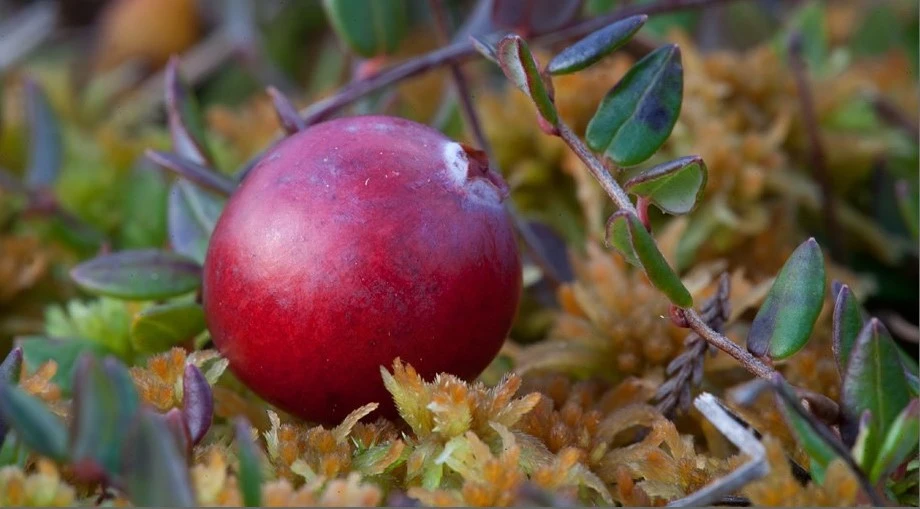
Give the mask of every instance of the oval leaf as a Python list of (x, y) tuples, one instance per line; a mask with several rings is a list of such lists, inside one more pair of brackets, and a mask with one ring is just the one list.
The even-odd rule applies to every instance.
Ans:
[(262, 478), (257, 448), (251, 437), (250, 426), (244, 417), (238, 417), (235, 423), (235, 432), (238, 449), (239, 469), (239, 485), (244, 505), (248, 507), (261, 507), (261, 488)]
[(23, 359), (23, 350), (21, 346), (14, 346), (0, 365), (0, 383), (17, 383), (20, 376)]
[(654, 286), (667, 296), (670, 301), (679, 307), (686, 308), (692, 307), (694, 300), (678, 276), (673, 270), (659, 250), (655, 241), (650, 234), (635, 215), (628, 214), (628, 226), (632, 246), (649, 279)]
[(157, 250), (128, 250), (98, 257), (77, 265), (71, 271), (71, 276), (78, 286), (91, 293), (131, 300), (156, 300), (188, 293), (198, 288), (201, 281), (201, 266), (195, 261), (174, 253)]
[(871, 318), (862, 329), (853, 347), (843, 381), (842, 394), (843, 410), (852, 416), (860, 416), (866, 411), (871, 412), (872, 420), (868, 430), (863, 457), (863, 465), (873, 465), (882, 445), (885, 436), (900, 413), (908, 404), (911, 398), (905, 372), (897, 346), (885, 328), (877, 318)]
[(652, 156), (670, 135), (681, 109), (683, 86), (683, 74), (680, 50), (676, 45), (669, 45), (657, 49), (635, 64), (604, 98), (587, 128), (585, 139), (591, 149), (602, 153), (620, 166), (632, 166), (640, 163)]
[(548, 71), (554, 75), (569, 74), (587, 68), (621, 47), (633, 37), (647, 20), (647, 15), (635, 15), (615, 22), (590, 34), (562, 51), (553, 58), (548, 65)]
[(918, 436), (920, 436), (920, 400), (914, 398), (908, 406), (899, 415), (890, 428), (882, 445), (876, 460), (870, 471), (870, 479), (874, 484), (884, 479), (907, 458), (912, 455), (916, 454), (918, 445)]
[(26, 107), (30, 129), (29, 156), (29, 164), (25, 179), (26, 185), (31, 189), (47, 188), (55, 183), (61, 167), (63, 149), (59, 122), (41, 86), (30, 80), (25, 83)]
[(628, 192), (648, 198), (664, 212), (677, 215), (690, 213), (696, 205), (701, 197), (706, 185), (708, 173), (702, 158), (698, 156), (688, 156), (650, 168), (629, 179), (624, 186)]
[(125, 367), (111, 357), (101, 362), (89, 354), (80, 358), (74, 381), (74, 415), (71, 424), (71, 460), (75, 462), (91, 462), (101, 468), (112, 477), (120, 472), (122, 449), (127, 432), (136, 415), (140, 405), (139, 397), (132, 378)]
[(134, 318), (131, 328), (131, 340), (133, 345), (140, 353), (160, 353), (201, 333), (206, 328), (204, 313), (201, 305), (193, 302), (177, 302), (159, 305), (147, 308), (137, 313)]
[(802, 447), (810, 458), (810, 474), (818, 484), (823, 484), (824, 474), (830, 463), (839, 455), (837, 451), (844, 446), (840, 444), (831, 444), (826, 437), (834, 435), (829, 429), (822, 433), (817, 428), (825, 426), (818, 421), (806, 410), (800, 404), (798, 398), (792, 389), (779, 375), (773, 379), (773, 385), (776, 392), (777, 405), (781, 408), (784, 416)]
[(507, 78), (532, 99), (543, 119), (555, 127), (558, 123), (558, 115), (552, 100), (543, 81), (536, 63), (526, 43), (521, 37), (512, 34), (502, 38), (497, 47), (497, 58), (502, 69)]
[(39, 454), (60, 462), (67, 458), (67, 436), (66, 429), (62, 420), (45, 407), (43, 402), (27, 393), (18, 387), (7, 383), (0, 383), (0, 415), (8, 429), (14, 430), (19, 440), (29, 448)]
[(164, 419), (159, 419), (150, 411), (142, 410), (127, 439), (123, 459), (124, 470), (123, 475), (124, 489), (134, 506), (179, 507), (191, 507), (196, 505), (185, 457), (180, 449), (176, 439)]
[(182, 78), (179, 69), (179, 58), (174, 56), (169, 61), (166, 68), (166, 91), (165, 100), (170, 132), (173, 143), (173, 150), (183, 157), (201, 165), (209, 165), (213, 163), (213, 159), (206, 142), (203, 117), (194, 95)]
[(382, 2), (369, 2), (365, 0), (324, 0), (323, 5), (333, 30), (356, 54), (368, 58), (393, 53), (398, 47), (407, 31), (408, 13), (406, 2), (402, 0), (390, 0)]
[(863, 311), (856, 298), (852, 293), (848, 285), (842, 285), (836, 295), (832, 324), (832, 347), (841, 377), (845, 373), (852, 348), (864, 325)]
[(747, 342), (747, 349), (756, 356), (770, 355), (774, 359), (785, 359), (797, 352), (807, 344), (822, 307), (825, 294), (825, 272), (823, 255), (819, 246), (814, 238), (810, 238), (796, 249), (787, 260), (774, 282), (764, 302), (752, 323)]
[(149, 160), (141, 159), (131, 173), (125, 192), (124, 206), (120, 232), (121, 248), (130, 249), (157, 247), (162, 246), (166, 238), (167, 196), (169, 188), (162, 172), (158, 171)]
[(608, 248), (613, 247), (625, 258), (627, 262), (637, 267), (642, 267), (641, 263), (636, 255), (631, 243), (629, 231), (629, 219), (630, 213), (626, 211), (617, 211), (607, 220), (605, 244)]
[(195, 364), (188, 364), (183, 375), (183, 392), (182, 415), (189, 433), (189, 437), (192, 444), (197, 444), (206, 434), (212, 423), (214, 406), (212, 390), (205, 376)]
[(211, 234), (225, 205), (226, 200), (191, 183), (179, 178), (172, 186), (169, 192), (167, 217), (170, 245), (175, 252), (189, 257), (203, 264)]

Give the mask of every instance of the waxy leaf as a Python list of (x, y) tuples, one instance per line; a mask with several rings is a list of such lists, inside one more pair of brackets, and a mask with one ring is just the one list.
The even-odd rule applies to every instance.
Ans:
[(120, 235), (122, 249), (132, 249), (156, 247), (162, 246), (166, 238), (167, 228), (167, 198), (169, 187), (163, 174), (148, 160), (141, 159), (130, 174), (125, 196)]
[(884, 479), (893, 471), (907, 458), (917, 452), (918, 444), (918, 436), (920, 436), (920, 400), (914, 398), (892, 424), (882, 445), (876, 460), (869, 473), (870, 480), (875, 483)]
[(193, 302), (174, 302), (147, 308), (137, 313), (133, 320), (130, 333), (133, 346), (141, 353), (160, 353), (201, 333), (206, 328), (204, 313), (201, 305)]
[(50, 338), (39, 336), (29, 336), (17, 340), (17, 344), (22, 348), (25, 364), (30, 372), (34, 372), (51, 359), (57, 364), (57, 371), (51, 379), (61, 390), (64, 395), (70, 395), (77, 361), (82, 355), (89, 354), (101, 357), (113, 353), (97, 342), (79, 338)]
[(701, 197), (706, 186), (708, 173), (706, 166), (701, 157), (697, 156), (687, 156), (662, 164), (641, 172), (628, 180), (624, 186), (626, 191), (647, 198), (660, 209), (664, 212), (677, 215), (689, 213), (696, 205)]
[(124, 489), (134, 506), (177, 507), (191, 507), (197, 505), (189, 477), (187, 463), (174, 435), (165, 421), (149, 410), (141, 410), (138, 417), (127, 438), (123, 458), (123, 481)]
[(74, 381), (74, 412), (70, 433), (72, 461), (98, 466), (111, 477), (117, 475), (120, 469), (125, 438), (140, 406), (139, 396), (131, 376), (126, 367), (112, 357), (100, 361), (92, 356), (86, 355), (79, 359)]
[(42, 455), (57, 461), (64, 461), (67, 457), (67, 433), (63, 421), (49, 410), (42, 401), (32, 396), (17, 386), (7, 383), (0, 383), (0, 415), (6, 427), (14, 431), (21, 442), (30, 449)]
[(864, 318), (862, 309), (849, 287), (844, 283), (836, 294), (832, 323), (832, 347), (838, 367), (839, 373), (845, 374), (851, 350), (864, 325)]
[(53, 185), (59, 173), (62, 163), (62, 154), (63, 148), (59, 122), (51, 106), (45, 93), (37, 83), (30, 80), (25, 83), (26, 108), (30, 129), (29, 156), (29, 164), (25, 178), (26, 185), (31, 189), (47, 188)]
[(831, 431), (825, 429), (826, 433), (821, 433), (818, 428), (825, 426), (802, 407), (797, 396), (789, 385), (778, 375), (771, 381), (776, 392), (777, 405), (781, 408), (784, 416), (802, 447), (811, 459), (810, 466), (810, 473), (818, 484), (823, 484), (825, 470), (833, 460), (839, 456), (838, 451), (842, 444), (837, 447), (826, 438), (833, 435)]
[(501, 39), (497, 47), (497, 57), (504, 74), (521, 90), (531, 98), (543, 119), (553, 126), (558, 125), (558, 116), (555, 106), (527, 44), (522, 38), (516, 35), (509, 35)]
[(408, 21), (408, 10), (405, 0), (388, 0), (383, 2), (360, 0), (323, 0), (323, 4), (330, 23), (339, 38), (349, 46), (352, 51), (361, 56), (367, 58), (393, 53), (398, 47), (407, 31)]
[(873, 465), (882, 445), (885, 436), (898, 416), (908, 404), (911, 398), (904, 368), (896, 344), (880, 321), (872, 317), (862, 329), (851, 352), (843, 380), (842, 393), (843, 411), (852, 416), (858, 416), (868, 410), (871, 414), (871, 422), (868, 431), (862, 465)]
[(213, 395), (211, 388), (205, 376), (195, 364), (187, 364), (183, 376), (183, 392), (182, 413), (192, 444), (197, 444), (206, 434), (212, 423), (214, 406)]
[(587, 128), (585, 139), (590, 148), (622, 166), (634, 166), (646, 160), (653, 155), (669, 136), (675, 124), (681, 109), (683, 86), (683, 73), (680, 50), (676, 45), (669, 45), (657, 49), (643, 58), (633, 66), (603, 99)]
[(806, 345), (823, 305), (825, 293), (825, 272), (823, 256), (820, 248), (815, 239), (811, 238), (799, 246), (789, 257), (775, 280), (764, 302), (753, 321), (747, 340), (747, 349), (756, 356), (770, 355), (773, 359), (785, 359), (797, 352)]
[(101, 256), (79, 264), (71, 270), (71, 276), (78, 286), (91, 293), (131, 300), (156, 300), (188, 293), (198, 288), (201, 281), (201, 266), (195, 261), (175, 253), (157, 250), (129, 250)]
[(202, 113), (192, 92), (182, 78), (179, 69), (179, 59), (175, 56), (169, 60), (166, 69), (166, 87), (165, 98), (169, 128), (173, 143), (173, 150), (183, 157), (201, 165), (209, 165), (213, 163), (213, 158), (206, 143), (204, 123)]
[(644, 24), (647, 19), (647, 15), (635, 15), (615, 22), (590, 34), (562, 51), (551, 60), (547, 68), (550, 73), (554, 75), (569, 74), (587, 68), (627, 43)]
[(235, 420), (235, 435), (238, 449), (239, 467), (239, 484), (244, 506), (251, 507), (261, 507), (261, 489), (262, 477), (256, 445), (252, 440), (249, 423), (242, 416)]
[(907, 227), (913, 238), (916, 239), (920, 236), (920, 193), (912, 188), (907, 180), (901, 180), (896, 183), (895, 188), (896, 197), (898, 208)]
[(608, 245), (612, 244), (631, 263), (643, 268), (651, 283), (669, 298), (676, 305), (683, 308), (690, 308), (693, 304), (692, 297), (677, 275), (668, 264), (651, 235), (635, 215), (624, 211), (617, 211), (608, 222)]
[(226, 203), (225, 199), (207, 191), (183, 179), (178, 179), (172, 186), (169, 192), (167, 216), (170, 245), (175, 252), (190, 257), (203, 265), (211, 234)]

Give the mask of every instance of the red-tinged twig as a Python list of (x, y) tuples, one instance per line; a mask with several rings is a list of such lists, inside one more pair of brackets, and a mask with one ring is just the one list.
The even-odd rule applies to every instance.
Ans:
[(830, 175), (827, 165), (826, 151), (822, 140), (812, 92), (808, 78), (806, 65), (802, 53), (802, 38), (801, 33), (795, 32), (790, 39), (788, 47), (789, 60), (798, 93), (802, 118), (805, 125), (810, 147), (810, 159), (813, 175), (820, 185), (822, 206), (821, 211), (824, 220), (828, 246), (832, 257), (839, 261), (843, 261), (844, 256), (842, 231), (839, 226), (836, 214), (836, 208)]
[[(490, 143), (486, 137), (473, 103), (469, 85), (459, 63), (455, 61), (449, 65), (450, 74), (455, 88), (462, 116), (467, 127), (481, 150), (485, 152), (491, 166), (501, 174), (501, 170), (497, 165)], [(554, 292), (563, 281), (557, 270), (553, 265), (543, 245), (531, 227), (521, 215), (510, 198), (504, 201), (506, 210), (521, 238), (528, 249), (535, 263), (540, 267), (545, 279)], [(430, 9), (434, 18), (441, 44), (447, 44), (449, 40), (449, 29), (444, 10), (443, 0), (429, 0)]]

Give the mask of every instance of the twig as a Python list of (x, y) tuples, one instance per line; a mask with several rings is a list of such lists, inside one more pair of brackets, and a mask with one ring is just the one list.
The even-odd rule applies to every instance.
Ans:
[(230, 196), (237, 187), (236, 182), (206, 167), (173, 153), (149, 149), (144, 153), (148, 159), (162, 168), (172, 171), (185, 178), (209, 190), (215, 191), (224, 196)]
[(888, 99), (882, 96), (875, 96), (871, 98), (871, 102), (877, 114), (886, 122), (901, 129), (913, 140), (920, 138), (920, 127), (914, 120), (909, 117)]
[(710, 328), (693, 309), (682, 310), (691, 329), (702, 337), (708, 342), (734, 358), (745, 367), (748, 371), (757, 376), (769, 380), (777, 372), (762, 360), (752, 355), (745, 349), (735, 343), (725, 336)]
[[(706, 353), (713, 347), (695, 332), (690, 332), (685, 341), (685, 350), (668, 365), (666, 373), (670, 378), (660, 386), (656, 395), (657, 408), (663, 415), (670, 416), (675, 410), (686, 411), (691, 403), (690, 390), (701, 383), (703, 374), (703, 365)], [(716, 293), (701, 306), (701, 314), (705, 322), (715, 330), (720, 331), (730, 315), (730, 279), (727, 273), (722, 273)]]
[[(490, 144), (484, 133), (477, 113), (474, 106), (469, 86), (459, 63), (451, 62), (449, 68), (464, 121), (480, 149), (484, 151), (492, 167), (497, 171), (501, 173)], [(504, 201), (506, 211), (535, 262), (540, 268), (546, 281), (554, 292), (562, 282), (562, 278), (551, 262), (544, 247), (530, 226), (518, 211), (510, 198)], [(444, 10), (443, 0), (428, 0), (442, 44), (446, 44), (449, 40), (449, 30)]]
[(802, 34), (796, 31), (790, 39), (788, 49), (789, 58), (798, 93), (802, 116), (809, 140), (812, 171), (821, 188), (821, 201), (822, 205), (821, 214), (824, 220), (827, 239), (832, 257), (842, 262), (845, 255), (842, 242), (843, 238), (837, 221), (835, 199), (828, 169), (824, 145), (820, 135), (820, 129), (815, 109), (814, 100), (808, 79), (806, 66), (802, 54)]
[(705, 486), (696, 492), (683, 498), (670, 502), (668, 506), (676, 507), (697, 506), (703, 506), (711, 504), (732, 493), (751, 482), (767, 475), (770, 470), (766, 457), (766, 451), (762, 443), (747, 429), (726, 412), (712, 394), (703, 393), (694, 400), (695, 407), (724, 435), (744, 454), (750, 457), (750, 461), (739, 467), (729, 474)]

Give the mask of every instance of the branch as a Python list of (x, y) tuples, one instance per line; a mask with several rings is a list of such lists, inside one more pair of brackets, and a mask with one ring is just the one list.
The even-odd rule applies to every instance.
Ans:
[(815, 109), (814, 100), (808, 79), (806, 65), (802, 55), (802, 33), (796, 32), (791, 37), (788, 50), (789, 58), (799, 97), (801, 112), (810, 144), (810, 156), (813, 175), (820, 185), (822, 206), (821, 213), (825, 222), (825, 228), (832, 257), (839, 261), (843, 260), (844, 253), (842, 243), (843, 238), (837, 221), (835, 201), (828, 168), (825, 149), (820, 134), (820, 129)]

